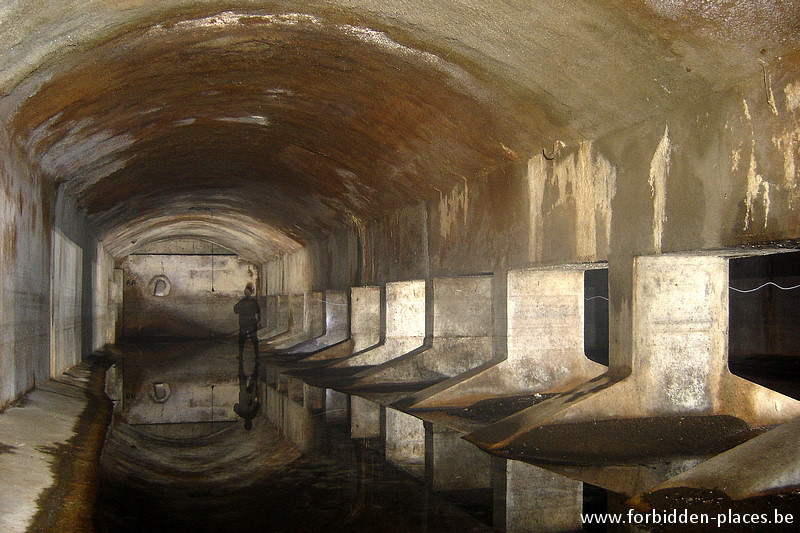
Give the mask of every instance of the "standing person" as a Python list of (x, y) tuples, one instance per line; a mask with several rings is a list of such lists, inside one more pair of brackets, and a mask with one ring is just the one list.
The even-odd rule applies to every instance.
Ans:
[(244, 290), (244, 297), (234, 305), (234, 311), (239, 317), (239, 353), (238, 357), (242, 359), (244, 346), (248, 336), (252, 339), (256, 360), (258, 357), (258, 342), (257, 331), (259, 326), (261, 313), (259, 304), (253, 295), (254, 288), (252, 283), (248, 283)]

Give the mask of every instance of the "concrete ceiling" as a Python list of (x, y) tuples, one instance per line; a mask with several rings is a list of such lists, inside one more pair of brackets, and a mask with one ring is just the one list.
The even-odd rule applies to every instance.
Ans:
[(95, 230), (115, 257), (123, 257), (145, 243), (168, 238), (196, 237), (211, 240), (258, 261), (285, 252), (351, 224), (382, 216), (401, 206), (425, 199), (511, 159), (523, 159), (561, 142), (595, 139), (733, 85), (736, 81), (759, 73), (768, 62), (800, 45), (800, 2), (772, 0), (531, 1), (376, 0), (273, 2), (147, 1), (143, 0), (45, 2), (17, 0), (0, 5), (0, 46), (9, 51), (0, 60), (0, 111), (12, 145), (35, 173), (66, 188), (86, 211)]

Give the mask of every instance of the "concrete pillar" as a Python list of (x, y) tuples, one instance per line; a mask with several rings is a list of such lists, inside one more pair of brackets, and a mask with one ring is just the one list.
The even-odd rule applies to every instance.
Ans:
[(752, 426), (760, 426), (784, 422), (800, 414), (800, 402), (732, 375), (727, 369), (728, 339), (728, 262), (731, 254), (695, 253), (691, 254), (667, 254), (634, 258), (634, 290), (632, 308), (633, 339), (632, 374), (619, 383), (580, 401), (570, 409), (575, 418), (626, 416), (630, 417), (675, 414), (727, 414), (740, 418)]
[(260, 340), (271, 340), (279, 336), (287, 333), (289, 329), (289, 313), (288, 296), (280, 294), (276, 295), (268, 295), (266, 299), (266, 309), (261, 311), (266, 313), (266, 323), (259, 332), (258, 336)]
[(267, 342), (276, 350), (289, 350), (313, 338), (321, 336), (324, 332), (324, 313), (322, 293), (316, 292), (305, 292), (307, 293), (292, 294), (289, 298), (289, 331)]
[(282, 423), (280, 427), (283, 434), (291, 441), (303, 452), (307, 453), (316, 449), (321, 436), (323, 420), (305, 408), (300, 402), (296, 401), (287, 395), (282, 395), (283, 409), (283, 414)]
[(289, 376), (279, 373), (276, 376), (275, 385), (276, 389), (280, 392), (287, 393), (289, 389)]
[[(433, 408), (448, 405), (466, 405), (481, 399), (522, 394), (563, 392), (604, 372), (607, 367), (590, 361), (584, 354), (584, 275), (587, 265), (569, 265), (557, 268), (517, 270), (508, 272), (507, 295), (507, 358), (488, 368), (480, 367), (459, 377), (432, 387), (415, 397), (414, 408)], [(475, 319), (487, 321), (486, 311), (467, 322), (465, 313), (470, 307), (465, 305), (463, 312), (451, 308), (452, 320), (475, 327)]]
[(288, 328), (287, 332), (270, 342), (276, 348), (283, 345), (287, 341), (296, 337), (302, 335), (304, 326), (304, 316), (306, 293), (298, 293), (288, 295), (287, 303), (288, 305)]
[(350, 342), (328, 348), (320, 351), (303, 359), (304, 362), (342, 359), (360, 351), (375, 347), (381, 340), (381, 304), (380, 287), (373, 286), (365, 287), (352, 287), (350, 294), (350, 313), (349, 330)]
[(385, 453), (386, 460), (390, 463), (418, 478), (424, 478), (425, 470), (425, 446), (426, 438), (424, 425), (422, 420), (398, 410), (388, 407), (386, 408)]
[(582, 508), (582, 483), (559, 475), (533, 465), (517, 461), (494, 457), (493, 462), (492, 475), (494, 502), (494, 530), (508, 533), (523, 532), (561, 532), (582, 530), (581, 512)]
[(422, 346), (425, 336), (425, 283), (423, 279), (413, 281), (386, 283), (385, 319), (385, 337), (383, 343), (360, 352), (355, 352), (352, 356), (334, 364), (335, 367), (367, 366), (380, 364), (400, 356)]
[[(322, 334), (286, 350), (289, 353), (311, 353), (344, 341), (349, 337), (348, 322), (349, 306), (347, 293), (343, 291), (326, 291), (322, 293), (322, 301), (317, 305), (311, 305), (311, 317), (321, 312), (322, 316), (312, 320), (308, 327), (312, 334), (317, 333), (322, 326)], [(312, 293), (312, 304), (314, 296), (321, 293)]]
[(286, 396), (282, 394), (272, 385), (265, 385), (266, 393), (266, 400), (265, 405), (262, 405), (262, 411), (264, 415), (269, 421), (279, 428), (283, 426), (283, 421), (284, 413), (283, 408), (284, 406), (282, 397)]
[(381, 313), (381, 291), (379, 286), (369, 286), (365, 287), (351, 287), (351, 304), (350, 335), (353, 342), (353, 353), (373, 347), (380, 342), (382, 322)]
[[(601, 447), (605, 442), (596, 421), (626, 419), (631, 431), (636, 428), (636, 419), (643, 419), (654, 425), (674, 428), (671, 439), (682, 446), (699, 440), (713, 444), (716, 434), (706, 432), (700, 440), (690, 432), (697, 424), (676, 425), (677, 415), (708, 416), (721, 423), (714, 425), (721, 439), (735, 425), (756, 427), (784, 422), (800, 414), (800, 402), (730, 374), (727, 367), (728, 301), (728, 260), (732, 254), (716, 253), (689, 253), (639, 257), (634, 262), (634, 290), (632, 306), (633, 342), (632, 372), (625, 377), (619, 369), (594, 379), (572, 390), (470, 434), (466, 438), (482, 447), (520, 451), (529, 447), (525, 439), (533, 438), (537, 428), (567, 424), (596, 425), (585, 437)], [(683, 441), (674, 431), (689, 431)], [(654, 441), (652, 450), (663, 450)]]
[(50, 377), (57, 377), (81, 360), (82, 311), (82, 284), (83, 250), (58, 229), (52, 229), (51, 311), (50, 362)]
[(702, 463), (650, 489), (648, 495), (639, 495), (634, 501), (648, 500), (648, 496), (660, 491), (686, 489), (716, 490), (724, 493), (733, 500), (738, 500), (779, 493), (800, 486), (800, 441), (797, 437), (800, 426), (800, 416)]
[(433, 315), (432, 339), (427, 349), (415, 351), (358, 374), (359, 384), (427, 382), (424, 389), (434, 383), (465, 373), (490, 361), (493, 355), (493, 326), (492, 281), (491, 276), (473, 276), (475, 277), (437, 278), (432, 281)]
[(291, 400), (303, 405), (305, 385), (303, 381), (293, 376), (285, 376), (286, 387), (286, 391)]

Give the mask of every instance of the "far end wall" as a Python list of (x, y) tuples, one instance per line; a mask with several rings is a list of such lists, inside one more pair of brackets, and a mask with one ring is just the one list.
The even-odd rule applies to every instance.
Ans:
[(165, 337), (198, 338), (218, 337), (238, 332), (238, 318), (233, 312), (233, 305), (243, 296), (243, 290), (247, 283), (252, 283), (258, 292), (259, 267), (232, 255), (130, 255), (122, 264), (124, 275), (123, 337)]

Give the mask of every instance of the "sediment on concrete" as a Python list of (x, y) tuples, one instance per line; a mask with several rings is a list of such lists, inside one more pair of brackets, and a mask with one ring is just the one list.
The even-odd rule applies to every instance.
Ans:
[(43, 383), (24, 396), (0, 415), (0, 476), (4, 481), (0, 486), (0, 530), (6, 533), (68, 531), (93, 531), (92, 520), (97, 493), (99, 460), (113, 408), (104, 391), (105, 372), (110, 360), (109, 354), (97, 352), (89, 358), (58, 377)]

